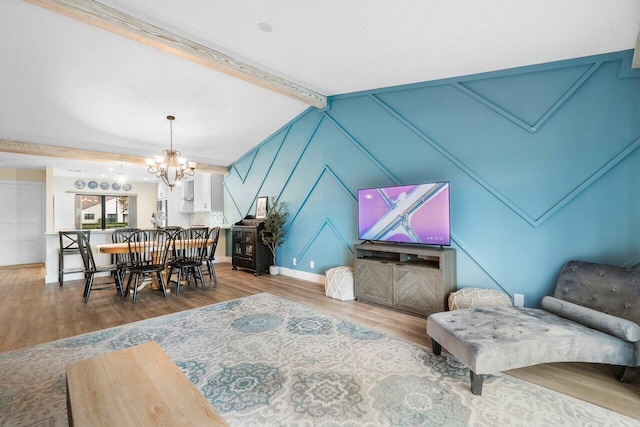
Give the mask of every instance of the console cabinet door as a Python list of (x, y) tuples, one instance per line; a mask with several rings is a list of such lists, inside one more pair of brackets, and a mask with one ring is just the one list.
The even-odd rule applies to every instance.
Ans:
[(442, 276), (441, 270), (403, 264), (395, 264), (393, 272), (394, 294), (394, 305), (396, 308), (426, 315), (439, 311), (444, 311), (443, 303), (440, 299), (440, 292)]
[(233, 230), (232, 232), (233, 252), (233, 256), (240, 256), (244, 255), (243, 246), (243, 234), (242, 230)]
[(256, 229), (247, 230), (243, 231), (243, 255), (250, 258), (254, 258), (255, 247), (256, 237)]
[(393, 305), (393, 269), (394, 263), (356, 259), (354, 263), (355, 265), (355, 275), (356, 279), (355, 286), (355, 296), (371, 302), (386, 305)]

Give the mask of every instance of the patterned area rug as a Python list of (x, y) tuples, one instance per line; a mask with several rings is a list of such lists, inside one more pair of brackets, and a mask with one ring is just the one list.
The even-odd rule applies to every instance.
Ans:
[(468, 370), (451, 358), (434, 356), (427, 348), (381, 333), (269, 294), (258, 295), (173, 314), (23, 349), (0, 354), (0, 425), (66, 425), (65, 364), (152, 340), (156, 341), (232, 426), (396, 426), (595, 425), (637, 426), (639, 421), (502, 374), (486, 378), (482, 397), (470, 394)]

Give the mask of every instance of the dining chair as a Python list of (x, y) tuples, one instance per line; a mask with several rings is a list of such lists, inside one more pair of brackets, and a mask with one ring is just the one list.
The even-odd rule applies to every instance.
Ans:
[(64, 262), (65, 256), (72, 255), (80, 255), (78, 240), (78, 233), (84, 233), (90, 240), (90, 230), (84, 230), (82, 231), (75, 230), (71, 231), (59, 231), (59, 245), (58, 268), (59, 286), (63, 286), (64, 276), (66, 274), (83, 272), (83, 267), (73, 268), (64, 268)]
[(173, 243), (175, 258), (169, 264), (169, 279), (172, 275), (175, 268), (177, 271), (177, 276), (176, 295), (179, 295), (181, 283), (184, 277), (190, 286), (192, 282), (197, 288), (197, 281), (200, 281), (202, 289), (205, 290), (206, 288), (202, 272), (202, 266), (203, 260), (207, 252), (208, 237), (210, 233), (202, 231), (202, 229), (184, 229), (174, 236)]
[(205, 236), (203, 235), (208, 235), (209, 231), (209, 228), (205, 226), (193, 226), (188, 228), (193, 232)]
[[(209, 241), (210, 237), (210, 231), (209, 227), (205, 226), (193, 226), (189, 228), (193, 232), (198, 234)], [(206, 261), (209, 255), (209, 246), (205, 245), (203, 257), (203, 263), (204, 263), (208, 262)], [(211, 275), (209, 274), (209, 275), (211, 279)]]
[[(112, 255), (112, 260), (118, 267), (117, 274), (119, 274), (121, 283), (124, 283), (124, 279), (128, 270), (128, 253), (117, 253)], [(118, 228), (113, 231), (111, 238), (113, 243), (117, 243), (128, 244), (129, 240), (134, 232), (139, 231), (139, 228)]]
[(214, 281), (214, 287), (217, 287), (217, 279), (214, 266), (215, 254), (219, 238), (220, 232), (220, 227), (215, 227), (210, 230), (208, 239), (213, 241), (212, 245), (208, 246), (207, 250), (207, 254), (205, 258), (206, 263), (210, 279)]
[[(121, 278), (117, 271), (118, 267), (116, 264), (112, 264), (99, 266), (96, 265), (89, 239), (85, 233), (81, 232), (77, 232), (77, 241), (79, 249), (79, 252), (83, 260), (85, 279), (85, 284), (83, 296), (85, 305), (88, 301), (92, 290), (100, 290), (111, 289), (111, 286), (106, 286), (115, 283), (116, 289), (121, 296), (124, 296)], [(109, 273), (114, 275), (114, 281), (106, 282), (101, 282), (99, 287), (94, 288), (94, 278), (97, 273)]]
[(160, 229), (168, 232), (174, 237), (177, 233), (183, 230), (183, 227), (177, 226), (167, 226), (165, 227), (161, 227)]
[[(167, 226), (165, 227), (161, 227), (161, 229), (166, 231), (170, 233), (173, 242), (178, 234), (183, 230), (183, 227), (177, 226)], [(170, 263), (174, 261), (176, 257), (176, 254), (174, 249), (172, 245), (170, 252), (168, 256), (168, 262)]]
[(165, 298), (167, 295), (165, 282), (162, 272), (166, 267), (168, 254), (170, 250), (172, 240), (171, 235), (167, 230), (140, 230), (132, 233), (128, 242), (128, 267), (130, 274), (127, 283), (127, 287), (124, 296), (127, 297), (131, 288), (131, 283), (135, 276), (133, 290), (132, 303), (136, 303), (140, 279), (141, 277), (155, 273)]

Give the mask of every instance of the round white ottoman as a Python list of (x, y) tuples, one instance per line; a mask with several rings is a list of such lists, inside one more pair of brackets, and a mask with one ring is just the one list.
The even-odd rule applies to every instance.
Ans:
[(507, 294), (501, 291), (472, 287), (464, 288), (450, 294), (448, 300), (449, 310), (455, 310), (467, 308), (501, 306), (512, 307), (511, 299)]
[(325, 274), (325, 293), (328, 297), (344, 301), (349, 300), (355, 300), (354, 290), (353, 267), (341, 266), (327, 270)]

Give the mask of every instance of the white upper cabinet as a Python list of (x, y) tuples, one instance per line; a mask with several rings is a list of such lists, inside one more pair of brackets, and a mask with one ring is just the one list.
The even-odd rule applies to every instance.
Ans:
[(182, 201), (180, 207), (181, 212), (211, 212), (211, 174), (197, 172), (192, 180), (183, 182), (182, 188), (183, 194)]
[(223, 211), (223, 175), (219, 174), (212, 174), (211, 179), (211, 211)]
[(205, 173), (197, 173), (194, 177), (193, 206), (193, 212), (211, 212), (211, 174)]
[(168, 186), (162, 181), (158, 183), (157, 188), (157, 199), (159, 200), (163, 200), (167, 198), (168, 192)]

